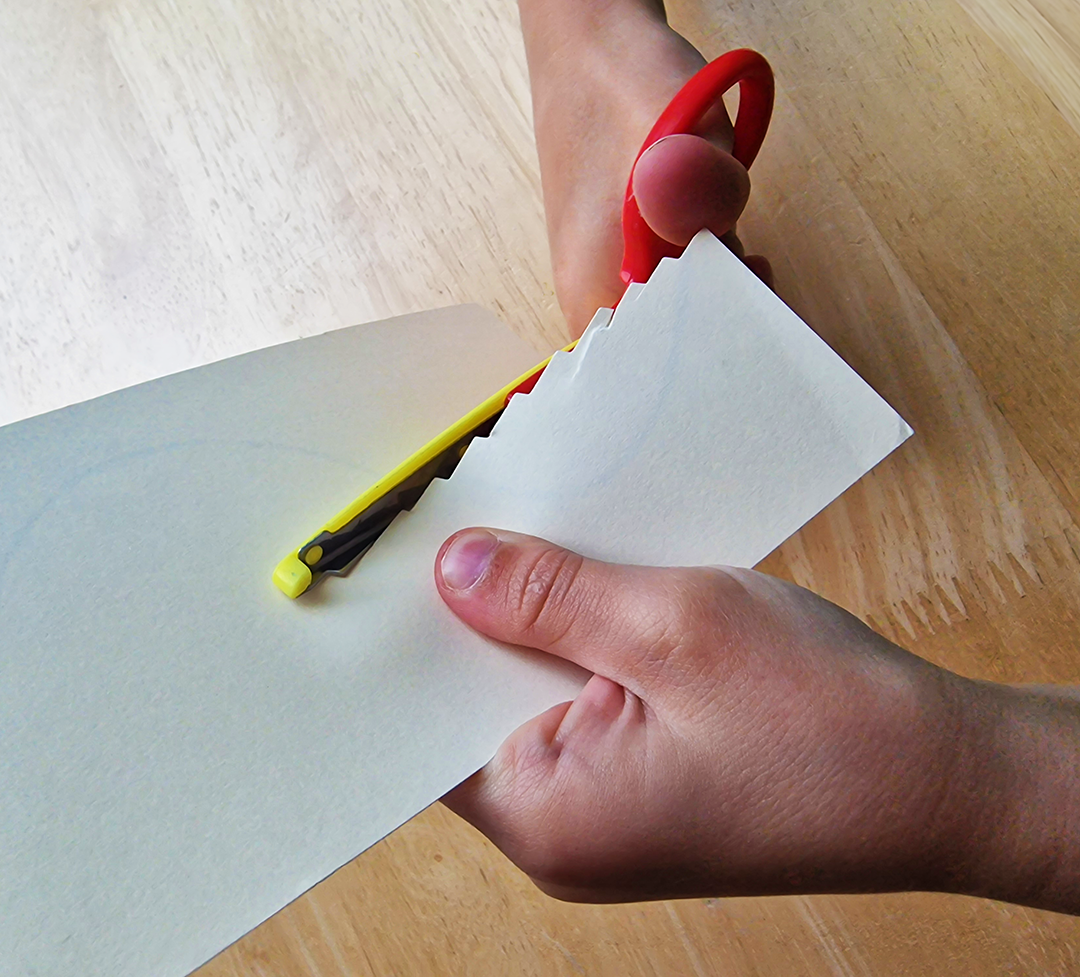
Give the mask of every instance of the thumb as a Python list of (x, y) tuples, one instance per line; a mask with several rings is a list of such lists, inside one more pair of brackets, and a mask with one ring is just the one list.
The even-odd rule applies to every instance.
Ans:
[(694, 645), (691, 637), (701, 633), (709, 603), (701, 591), (712, 571), (623, 566), (591, 560), (544, 540), (499, 530), (469, 529), (455, 534), (444, 543), (436, 560), (435, 579), (441, 596), (454, 613), (476, 630), (498, 640), (551, 653), (611, 679), (640, 696), (657, 687), (680, 685), (696, 670), (684, 667)]
[(633, 190), (642, 217), (658, 236), (675, 245), (685, 246), (699, 230), (707, 229), (719, 238), (733, 229), (749, 198), (750, 182), (747, 170), (732, 156), (705, 138), (689, 134), (677, 134), (660, 139), (642, 154), (633, 171)]

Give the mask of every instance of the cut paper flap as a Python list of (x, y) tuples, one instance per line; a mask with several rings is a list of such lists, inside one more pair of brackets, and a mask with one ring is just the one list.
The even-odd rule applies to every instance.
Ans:
[(412, 519), (439, 520), (439, 529), (481, 523), (554, 538), (589, 555), (607, 560), (661, 565), (718, 564), (753, 566), (908, 437), (909, 426), (805, 324), (708, 232), (701, 233), (678, 261), (665, 258), (648, 283), (625, 297), (615, 314), (599, 313), (576, 350), (557, 353), (529, 398), (515, 398), (489, 440), (475, 443), (449, 483), (433, 485)]
[(0, 615), (6, 638), (0, 657), (0, 974), (181, 977), (471, 774), (521, 722), (576, 693), (586, 676), (563, 662), (490, 643), (458, 622), (436, 596), (431, 565), (444, 537), (470, 524), (542, 534), (596, 557), (653, 564), (754, 564), (909, 435), (904, 422), (714, 238), (704, 233), (611, 312), (601, 312), (573, 353), (557, 355), (531, 395), (515, 397), (490, 438), (474, 442), (451, 481), (434, 483), (413, 512), (401, 515), (347, 579), (329, 579), (293, 603), (269, 582), (276, 561), (395, 463), (540, 357), (475, 310), (447, 310), (302, 341), (184, 373), (0, 430)]

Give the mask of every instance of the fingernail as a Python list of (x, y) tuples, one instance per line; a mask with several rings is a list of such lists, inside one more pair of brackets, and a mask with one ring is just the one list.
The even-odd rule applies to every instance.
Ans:
[(469, 589), (477, 583), (486, 571), (499, 544), (498, 538), (491, 533), (483, 530), (472, 530), (459, 535), (443, 553), (440, 566), (442, 580), (450, 589), (462, 591)]

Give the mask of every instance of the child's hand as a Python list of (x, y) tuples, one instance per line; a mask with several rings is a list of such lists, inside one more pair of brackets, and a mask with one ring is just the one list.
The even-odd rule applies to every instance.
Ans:
[(706, 62), (698, 51), (667, 25), (661, 0), (520, 0), (520, 13), (531, 82), (536, 137), (556, 292), (573, 337), (579, 337), (598, 308), (614, 306), (626, 288), (619, 275), (623, 248), (621, 221), (623, 195), (633, 167), (635, 193), (643, 218), (660, 237), (682, 246), (704, 227), (723, 239), (769, 285), (772, 270), (761, 255), (745, 256), (734, 229), (748, 198), (751, 183), (744, 167), (731, 156), (733, 130), (722, 102), (707, 114), (693, 135), (676, 135), (652, 145), (634, 169), (634, 161), (645, 137), (669, 101)]
[[(463, 620), (486, 635), (564, 657), (597, 673), (574, 702), (553, 708), (513, 733), (488, 766), (445, 798), (447, 805), (477, 826), (548, 893), (572, 900), (616, 901), (676, 896), (938, 888), (987, 894), (1072, 911), (1080, 910), (1080, 845), (1075, 818), (1078, 715), (1038, 695), (969, 681), (904, 652), (842, 610), (796, 586), (748, 570), (670, 569), (618, 566), (590, 561), (541, 540), (500, 531), (465, 530), (443, 545), (435, 576), (443, 599)], [(1072, 794), (1058, 788), (1072, 763)], [(1065, 850), (1064, 869), (1050, 862)]]

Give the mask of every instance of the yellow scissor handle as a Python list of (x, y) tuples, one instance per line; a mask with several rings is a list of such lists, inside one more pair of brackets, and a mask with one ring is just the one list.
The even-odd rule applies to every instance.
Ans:
[[(415, 473), (504, 409), (513, 395), (530, 391), (552, 358), (550, 356), (541, 363), (501, 389), (442, 432), (369, 488), (310, 537), (309, 541), (325, 532), (334, 533), (346, 526)], [(274, 584), (290, 598), (296, 598), (307, 590), (313, 582), (312, 570), (300, 555), (307, 542), (277, 564), (273, 576)], [(317, 563), (322, 554), (314, 547), (306, 554), (311, 564)], [(563, 348), (568, 352), (576, 346), (576, 341)]]

